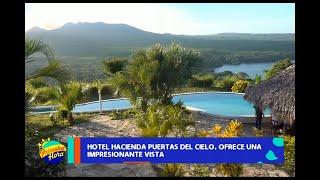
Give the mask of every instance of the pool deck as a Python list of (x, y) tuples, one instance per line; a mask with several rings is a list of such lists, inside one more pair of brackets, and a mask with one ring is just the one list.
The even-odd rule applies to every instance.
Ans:
[[(201, 109), (191, 107), (187, 106), (186, 107), (188, 110), (200, 113), (214, 118), (230, 120), (231, 119), (236, 119), (243, 123), (248, 124), (255, 124), (256, 119), (255, 115), (251, 115), (237, 116), (226, 116), (216, 115), (208, 113), (205, 111)], [(263, 125), (264, 124), (267, 123), (271, 123), (271, 117), (270, 115), (266, 115), (262, 120)]]
[[(226, 116), (216, 115), (208, 113), (203, 110), (187, 106), (186, 108), (191, 111), (197, 112), (202, 114), (210, 116), (215, 118), (229, 120), (236, 119), (241, 122), (245, 124), (255, 124), (255, 121), (256, 119), (254, 115), (238, 116)], [(271, 123), (271, 117), (270, 115), (266, 115), (262, 120), (262, 124)], [(58, 111), (47, 111), (45, 112), (32, 112), (30, 113), (34, 115), (41, 114), (45, 114), (54, 113)], [(80, 112), (73, 112), (76, 113), (98, 113), (101, 111), (97, 110), (92, 110), (94, 111)], [(116, 111), (122, 111), (127, 110), (132, 108), (123, 108), (121, 109), (116, 109)], [(111, 112), (115, 110), (104, 110), (101, 112), (106, 113)]]
[[(209, 114), (218, 118), (235, 119), (239, 119), (241, 122), (246, 123), (255, 123), (255, 115), (251, 115), (231, 116), (225, 116), (214, 114)], [(244, 93), (227, 92), (207, 91), (203, 92), (199, 91), (201, 92), (189, 92), (183, 93), (173, 94), (173, 96), (182, 95), (201, 94), (213, 93), (222, 94), (233, 94), (244, 95)], [(124, 108), (119, 108), (104, 110), (102, 110), (102, 112), (122, 111), (125, 110), (131, 109), (133, 107), (126, 107)], [(72, 112), (74, 113), (99, 113), (100, 111), (99, 109), (93, 109), (95, 110), (77, 111)], [(58, 111), (52, 110), (51, 111), (37, 112), (29, 112), (34, 115), (39, 114), (45, 114), (54, 113)], [(201, 109), (188, 106), (184, 106), (188, 109), (192, 111), (197, 111), (201, 112), (206, 113), (206, 111)], [(128, 100), (128, 98), (116, 98), (112, 99), (102, 100), (102, 102), (116, 101), (121, 100)], [(76, 106), (89, 105), (87, 104), (99, 103), (99, 101), (91, 101), (93, 102), (88, 102), (84, 103), (76, 104)], [(54, 106), (38, 106), (33, 109), (50, 108), (54, 108)], [(267, 122), (264, 120), (270, 118), (270, 115), (266, 115), (263, 122), (263, 123)]]

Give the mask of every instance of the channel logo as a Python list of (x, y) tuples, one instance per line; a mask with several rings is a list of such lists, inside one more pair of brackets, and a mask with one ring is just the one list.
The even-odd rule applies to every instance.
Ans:
[(49, 137), (48, 139), (42, 139), (42, 141), (38, 144), (39, 148), (39, 152), (40, 158), (42, 158), (47, 164), (51, 164), (56, 165), (63, 161), (65, 156), (66, 148), (64, 145), (57, 141), (52, 140), (51, 141)]

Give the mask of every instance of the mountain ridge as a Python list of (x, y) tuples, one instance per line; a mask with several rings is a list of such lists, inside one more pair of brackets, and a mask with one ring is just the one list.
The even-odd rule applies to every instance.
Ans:
[(89, 22), (79, 22), (75, 23), (69, 22), (70, 23), (66, 23), (60, 27), (53, 29), (47, 30), (43, 28), (36, 26), (35, 26), (25, 32), (27, 33), (31, 31), (36, 28), (36, 29), (40, 29), (46, 31), (58, 30), (62, 28), (70, 26), (89, 25), (89, 26), (94, 25), (119, 26), (125, 26), (136, 29), (141, 31), (148, 32), (156, 34), (168, 35), (185, 36), (222, 36), (227, 35), (225, 36), (236, 35), (289, 35), (293, 36), (296, 34), (294, 33), (249, 33), (231, 32), (225, 32), (213, 34), (207, 34), (195, 35), (179, 34), (167, 33), (169, 32), (163, 33), (158, 33), (154, 32), (146, 31), (130, 25), (122, 23), (114, 23), (96, 22), (91, 23)]
[[(162, 34), (145, 31), (135, 27), (125, 24), (109, 24), (101, 22), (92, 23), (84, 22), (77, 23), (67, 23), (57, 29), (47, 30), (37, 27), (33, 28), (25, 33), (26, 35), (35, 38), (39, 38), (49, 42), (59, 55), (64, 56), (69, 56), (84, 57), (93, 56), (102, 57), (116, 55), (129, 55), (133, 50), (141, 48), (149, 47), (156, 43), (165, 44), (169, 44), (173, 42), (179, 43), (188, 48), (203, 49), (202, 48), (220, 50), (245, 51), (271, 51), (275, 50), (280, 51), (292, 51), (294, 48), (294, 34), (287, 33), (283, 34), (261, 34), (239, 33), (221, 33), (213, 35), (179, 35), (167, 33)], [(107, 53), (111, 51), (115, 52), (115, 48), (117, 53)]]

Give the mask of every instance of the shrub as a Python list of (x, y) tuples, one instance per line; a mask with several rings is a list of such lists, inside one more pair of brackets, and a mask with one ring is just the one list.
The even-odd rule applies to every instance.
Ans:
[(201, 137), (207, 137), (209, 134), (209, 132), (205, 130), (201, 130), (200, 132), (199, 130), (198, 136)]
[(295, 136), (284, 136), (284, 153), (285, 161), (283, 166), (285, 170), (292, 174), (295, 172)]
[(125, 110), (127, 111), (123, 111), (122, 114), (123, 116), (121, 117), (126, 118), (133, 118), (135, 114), (136, 113), (132, 110)]
[(232, 92), (243, 93), (245, 92), (247, 85), (248, 87), (249, 81), (243, 80), (239, 80), (237, 81), (233, 84), (232, 89), (231, 87)]
[(264, 132), (261, 128), (261, 130), (255, 127), (252, 128), (253, 134), (257, 137), (262, 137), (264, 133)]
[(192, 78), (188, 80), (188, 85), (191, 87), (210, 87), (212, 84), (214, 80), (214, 78), (213, 74), (204, 74), (200, 75), (196, 75), (192, 76)]
[(240, 164), (219, 164), (221, 165), (217, 165), (216, 170), (216, 171), (221, 173), (222, 174), (226, 176), (233, 177), (237, 177), (241, 175), (242, 174), (243, 166)]
[(184, 110), (185, 110), (187, 109), (183, 106), (183, 102), (181, 100), (180, 98), (178, 102), (173, 105), (177, 107), (178, 107)]
[(291, 59), (286, 59), (279, 61), (271, 67), (271, 69), (265, 71), (265, 79), (269, 79), (276, 75), (279, 72), (283, 70), (292, 65), (291, 61), (289, 60)]
[(191, 176), (196, 177), (208, 177), (210, 174), (211, 173), (209, 167), (204, 165), (198, 164), (194, 164), (196, 165), (192, 165), (191, 170)]
[(164, 164), (164, 168), (162, 174), (163, 176), (168, 177), (180, 177), (184, 175), (184, 171), (182, 167), (182, 165), (178, 164)]
[(210, 87), (212, 85), (213, 81), (212, 79), (201, 79), (191, 78), (188, 83), (190, 87)]
[(165, 116), (165, 110), (164, 106), (158, 105), (157, 104), (151, 106), (147, 108), (147, 112), (145, 113), (142, 111), (137, 111), (136, 116), (136, 121), (137, 125), (142, 131), (142, 136), (147, 137), (159, 137), (157, 136), (165, 137), (169, 132), (172, 128), (172, 126), (171, 122), (166, 119)]
[(217, 79), (215, 82), (215, 86), (221, 89), (221, 90), (230, 91), (234, 83), (238, 80), (239, 80), (238, 76), (234, 75), (230, 75), (226, 76), (222, 78)]
[(61, 110), (57, 112), (57, 117), (61, 119), (64, 119), (68, 117), (68, 111), (66, 110)]
[(55, 115), (52, 113), (49, 115), (49, 119), (54, 127), (55, 126), (58, 124), (59, 118)]
[(219, 132), (215, 134), (217, 137), (229, 138), (232, 137), (236, 137), (241, 136), (243, 127), (242, 123), (236, 120), (231, 120), (233, 121), (230, 121), (224, 131), (220, 130), (221, 131), (217, 131), (216, 128), (220, 127), (217, 125), (213, 126), (214, 132)]
[(213, 129), (213, 133), (217, 135), (217, 134), (221, 134), (222, 128), (223, 127), (219, 124), (215, 124), (212, 129)]
[(112, 120), (118, 120), (130, 118), (134, 117), (134, 113), (135, 115), (134, 111), (130, 110), (120, 111), (113, 110), (109, 115), (110, 115)]
[(222, 72), (216, 73), (216, 76), (220, 77), (225, 76), (233, 75), (232, 71), (226, 71)]
[(43, 77), (39, 77), (37, 78), (31, 79), (26, 82), (29, 83), (33, 88), (38, 89), (36, 88), (46, 87), (47, 85), (47, 84), (44, 78)]
[(258, 85), (259, 84), (261, 83), (262, 79), (261, 75), (257, 75), (257, 73), (254, 80), (254, 84)]
[(127, 63), (127, 59), (120, 57), (112, 57), (102, 62), (103, 63), (103, 67), (104, 73), (106, 76), (110, 76), (120, 71), (122, 71)]
[(80, 102), (80, 101), (83, 97), (85, 93), (88, 89), (88, 85), (87, 84), (75, 81), (70, 81), (70, 82), (63, 84), (62, 83), (57, 87), (53, 87), (47, 90), (44, 94), (55, 103), (58, 105), (57, 108), (58, 113), (59, 117), (64, 118), (62, 119), (67, 119), (70, 125), (74, 124), (73, 110), (76, 104)]
[(32, 110), (31, 99), (33, 95), (31, 93), (25, 92), (25, 115), (27, 115), (29, 111), (31, 111)]
[(187, 127), (195, 124), (193, 119), (188, 116), (181, 107), (173, 105), (165, 105), (155, 104), (148, 107), (146, 114), (142, 111), (137, 111), (136, 115), (136, 119), (137, 125), (142, 131), (142, 135), (146, 137), (156, 137), (160, 136), (163, 137), (167, 136), (170, 132), (174, 133), (176, 137), (181, 136), (185, 136), (187, 132)]
[[(222, 129), (221, 125), (217, 124), (216, 123), (213, 127), (214, 136), (215, 135), (218, 137), (228, 138), (232, 137), (236, 137), (241, 136), (243, 127), (241, 123), (242, 122), (240, 122), (236, 120), (233, 120), (228, 123), (227, 127), (223, 130)], [(216, 170), (217, 172), (222, 174), (225, 176), (235, 177), (240, 175), (242, 172), (243, 166), (240, 164), (219, 164), (217, 165), (216, 166)]]

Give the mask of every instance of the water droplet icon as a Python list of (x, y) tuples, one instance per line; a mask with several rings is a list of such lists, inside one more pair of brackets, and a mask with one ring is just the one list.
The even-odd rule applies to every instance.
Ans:
[(278, 147), (283, 147), (284, 146), (284, 142), (283, 138), (273, 138), (273, 144)]
[(272, 161), (278, 159), (275, 155), (272, 150), (269, 150), (267, 154), (266, 153), (266, 157), (267, 159)]

